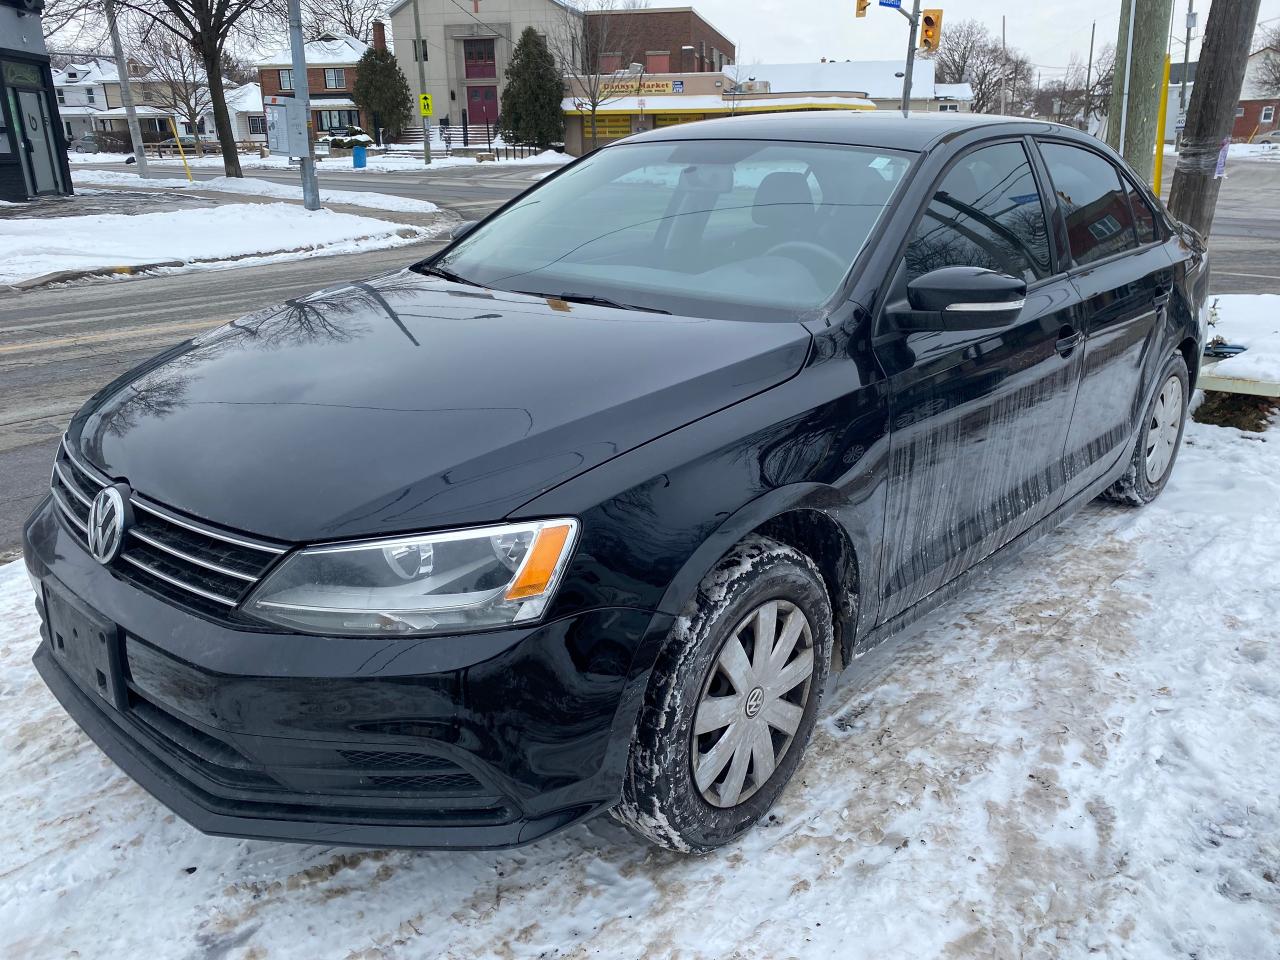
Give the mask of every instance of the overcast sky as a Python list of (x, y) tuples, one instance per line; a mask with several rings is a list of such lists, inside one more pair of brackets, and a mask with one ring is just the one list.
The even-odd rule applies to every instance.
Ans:
[[(906, 55), (907, 21), (892, 9), (879, 7), (875, 0), (864, 19), (854, 18), (854, 0), (705, 0), (689, 0), (693, 6), (737, 44), (740, 62), (807, 62), (821, 59), (889, 59)], [(1006, 15), (1007, 43), (1020, 49), (1041, 70), (1045, 79), (1061, 74), (1074, 51), (1083, 63), (1088, 53), (1091, 22), (1097, 20), (1096, 48), (1116, 42), (1120, 0), (1046, 0), (1033, 4), (1001, 6), (978, 0), (934, 0), (944, 11), (942, 40), (945, 44), (947, 24), (970, 18), (981, 20), (999, 37), (1002, 12)], [(1260, 20), (1280, 23), (1280, 0), (1262, 0)], [(1180, 37), (1184, 31), (1186, 0), (1175, 0), (1175, 34)], [(1209, 4), (1204, 0), (1194, 0), (1202, 29)], [(1173, 59), (1182, 60), (1182, 42), (1173, 43)], [(1192, 60), (1197, 56), (1198, 43), (1192, 42)]]

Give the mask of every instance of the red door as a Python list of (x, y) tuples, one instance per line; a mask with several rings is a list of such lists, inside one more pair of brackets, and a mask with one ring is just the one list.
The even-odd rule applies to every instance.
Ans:
[(498, 116), (497, 86), (470, 86), (468, 90), (468, 120), (470, 124), (496, 123)]

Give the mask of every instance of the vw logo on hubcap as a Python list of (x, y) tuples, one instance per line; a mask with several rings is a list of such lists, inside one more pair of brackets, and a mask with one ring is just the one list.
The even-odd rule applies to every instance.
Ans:
[(763, 704), (764, 698), (764, 690), (760, 687), (754, 687), (748, 694), (745, 700), (745, 713), (748, 718), (754, 718), (759, 712)]
[(127, 500), (116, 486), (107, 486), (100, 491), (91, 504), (88, 517), (86, 533), (89, 551), (103, 565), (111, 563), (120, 552), (127, 523)]

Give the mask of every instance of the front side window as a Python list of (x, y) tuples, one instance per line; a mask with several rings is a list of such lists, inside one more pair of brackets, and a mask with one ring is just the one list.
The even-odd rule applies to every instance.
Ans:
[(958, 103), (940, 103), (937, 109), (941, 112), (959, 112), (959, 107)]
[(791, 319), (825, 303), (839, 289), (909, 167), (911, 154), (884, 149), (788, 142), (701, 140), (627, 144), (602, 149), (521, 198), (515, 205), (465, 237), (434, 264), (471, 281), (493, 288), (552, 296), (591, 296), (685, 315), (751, 319)]
[(293, 73), (291, 69), (282, 69), (278, 71), (280, 91), (290, 91), (294, 89), (293, 84)]
[(345, 80), (345, 68), (326, 68), (324, 72), (325, 86), (328, 89), (345, 89), (346, 85)]
[(905, 251), (905, 266), (908, 281), (933, 270), (951, 266), (978, 266), (1030, 281), (1046, 276), (1050, 267), (1047, 229), (1042, 200), (1024, 148), (1018, 143), (1001, 143), (967, 153), (946, 173)]
[(96, 95), (95, 91), (92, 87), (86, 88), (87, 103), (92, 104), (96, 103)]
[(265, 117), (260, 115), (250, 115), (248, 118), (248, 130), (251, 135), (265, 135), (266, 131)]
[(1059, 143), (1042, 143), (1041, 148), (1058, 201), (1066, 219), (1071, 254), (1076, 263), (1085, 265), (1137, 246), (1132, 213), (1126, 191), (1115, 166), (1101, 155), (1080, 147)]
[(65, 89), (61, 88), (56, 89), (57, 102), (62, 105), (66, 105), (66, 94)]
[(1260, 119), (1260, 123), (1269, 123), (1273, 122), (1275, 109), (1274, 105), (1268, 105), (1262, 108)]

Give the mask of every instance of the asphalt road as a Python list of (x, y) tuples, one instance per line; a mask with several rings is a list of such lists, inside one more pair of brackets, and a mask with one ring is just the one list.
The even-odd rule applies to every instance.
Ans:
[[(22, 522), (45, 492), (53, 451), (68, 418), (92, 392), (136, 363), (193, 334), (262, 306), (348, 279), (355, 279), (413, 262), (438, 246), (430, 243), (354, 256), (326, 257), (258, 267), (170, 276), (85, 283), (0, 296), (0, 560), (16, 551)], [(1280, 163), (1234, 163), (1222, 188), (1211, 242), (1213, 292), (1280, 292)], [(532, 184), (539, 171), (525, 166), (385, 174), (321, 174), (323, 186), (431, 199), (463, 219), (479, 218)], [(251, 176), (296, 184), (295, 172), (251, 171)], [(195, 171), (200, 180), (216, 176), (217, 171)], [(174, 176), (168, 168), (155, 171), (156, 176)]]

